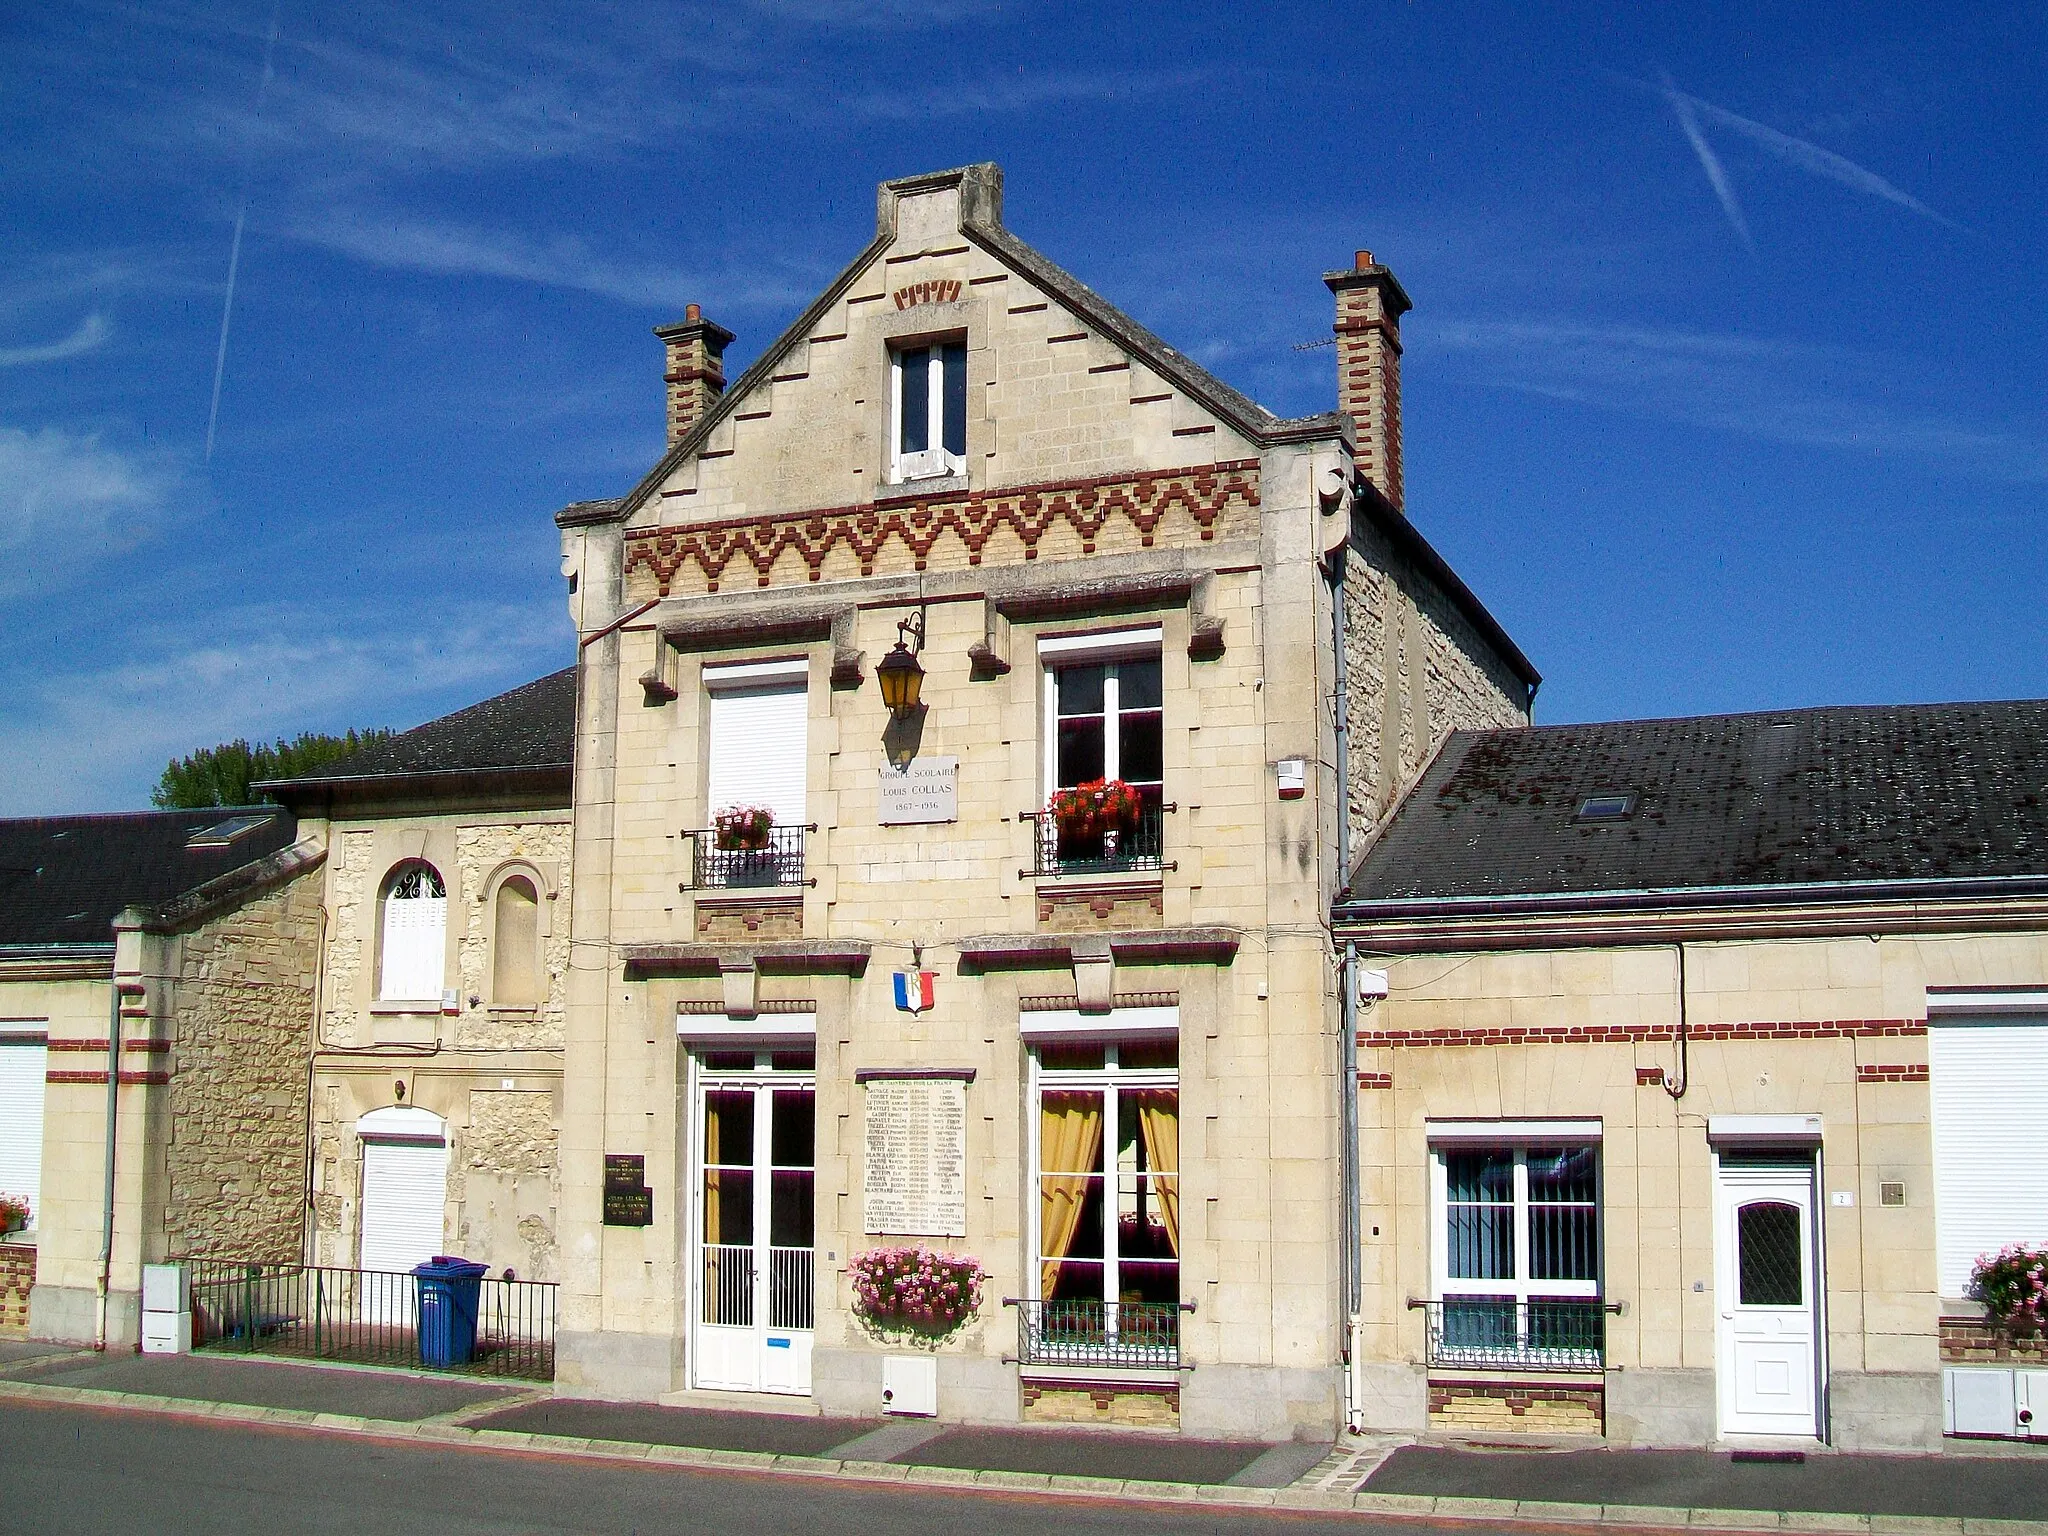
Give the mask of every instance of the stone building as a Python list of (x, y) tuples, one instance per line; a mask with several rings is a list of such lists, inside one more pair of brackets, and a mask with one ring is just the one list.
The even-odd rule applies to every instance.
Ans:
[(1965, 1294), (1975, 1256), (2021, 1240), (2048, 1247), (2048, 1166), (2039, 1137), (2048, 1086), (2048, 702), (1812, 710), (1453, 734), (1373, 842), (1336, 909), (1337, 930), (1376, 981), (1357, 1021), (1364, 1238), (1356, 1399), (1372, 1427), (1603, 1434), (1617, 1444), (1699, 1445), (1752, 1434), (1885, 1450), (1938, 1448), (1943, 1433), (2019, 1433), (2029, 1392), (2048, 1411), (2040, 1339), (2006, 1339)]
[(570, 668), (396, 736), (310, 776), (260, 786), (297, 812), (301, 830), (328, 851), (320, 883), (319, 990), (308, 1068), (296, 1101), (312, 1221), (304, 1256), (313, 1264), (403, 1273), (434, 1254), (454, 1253), (534, 1281), (555, 1279), (559, 1191), (557, 1141), (571, 897), (569, 791), (575, 684)]
[(1366, 833), (1451, 729), (1526, 725), (1537, 674), (1403, 514), (1399, 453), (1400, 284), (1367, 253), (1325, 279), (1336, 298), (1338, 410), (1282, 420), (1209, 375), (1006, 230), (998, 169), (986, 165), (883, 184), (874, 239), (738, 380), (724, 388), (726, 331), (696, 310), (664, 329), (670, 450), (629, 493), (558, 514), (580, 655), (561, 1169), (559, 1389), (586, 1394), (876, 1411), (901, 1351), (855, 1317), (846, 1269), (860, 1252), (906, 1241), (976, 1257), (991, 1277), (980, 1317), (888, 1390), (935, 1391), (941, 1417), (1168, 1423), (1199, 1433), (1326, 1434), (1341, 1416), (1340, 1013), (1327, 920), (1349, 836)]

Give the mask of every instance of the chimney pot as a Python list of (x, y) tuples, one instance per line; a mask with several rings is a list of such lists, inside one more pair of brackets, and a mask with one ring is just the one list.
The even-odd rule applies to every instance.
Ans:
[(1371, 250), (1362, 249), (1355, 251), (1355, 270), (1363, 271), (1373, 266), (1373, 258)]
[(686, 304), (685, 317), (686, 323), (695, 323), (701, 320), (701, 307), (695, 303)]

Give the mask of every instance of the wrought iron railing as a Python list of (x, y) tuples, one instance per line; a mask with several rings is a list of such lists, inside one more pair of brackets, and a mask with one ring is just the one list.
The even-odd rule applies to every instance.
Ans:
[(1118, 832), (1098, 832), (1081, 839), (1062, 835), (1056, 817), (1048, 811), (1026, 813), (1020, 818), (1034, 824), (1034, 863), (1029, 877), (1038, 878), (1170, 869), (1175, 866), (1163, 862), (1163, 813), (1176, 807), (1147, 802), (1135, 826)]
[(807, 834), (817, 830), (816, 825), (770, 828), (764, 845), (757, 848), (721, 848), (716, 830), (696, 829), (685, 832), (692, 842), (692, 886), (699, 888), (750, 888), (806, 885), (805, 860)]
[(484, 1278), (476, 1281), (474, 1331), (469, 1335), (467, 1292), (459, 1299), (460, 1327), (469, 1349), (455, 1348), (421, 1348), (421, 1279), (413, 1274), (291, 1264), (189, 1259), (194, 1349), (251, 1352), (358, 1363), (440, 1369), (470, 1374), (552, 1380), (554, 1375), (557, 1285), (543, 1282)]
[(1144, 1367), (1176, 1370), (1181, 1364), (1180, 1339), (1182, 1313), (1193, 1311), (1193, 1303), (1156, 1303), (1061, 1300), (1049, 1301), (1009, 1298), (1004, 1302), (1019, 1309), (1019, 1359), (1022, 1364), (1120, 1368)]
[(1511, 1298), (1461, 1297), (1408, 1303), (1427, 1312), (1429, 1365), (1486, 1369), (1535, 1369), (1569, 1371), (1598, 1371), (1604, 1366), (1606, 1315), (1617, 1306), (1596, 1298), (1517, 1301)]
[[(701, 1251), (703, 1271), (701, 1297), (703, 1322), (716, 1325), (753, 1326), (756, 1312), (755, 1288), (760, 1272), (753, 1246), (742, 1244), (704, 1244)], [(771, 1246), (767, 1251), (766, 1325), (773, 1329), (809, 1329), (814, 1327), (814, 1286), (815, 1252), (811, 1247)]]

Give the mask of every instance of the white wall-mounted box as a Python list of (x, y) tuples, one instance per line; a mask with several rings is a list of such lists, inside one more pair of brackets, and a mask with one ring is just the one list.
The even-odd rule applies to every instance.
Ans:
[(882, 1360), (882, 1409), (885, 1414), (932, 1417), (937, 1415), (937, 1362), (934, 1356), (884, 1356)]
[(192, 1352), (192, 1316), (190, 1312), (152, 1312), (142, 1314), (141, 1349), (144, 1354), (184, 1354)]
[(145, 1313), (177, 1313), (190, 1311), (189, 1272), (183, 1264), (145, 1264), (143, 1268), (142, 1300)]
[(2014, 1372), (2008, 1369), (1961, 1367), (1943, 1368), (1944, 1432), (1951, 1435), (2013, 1437), (2017, 1428)]

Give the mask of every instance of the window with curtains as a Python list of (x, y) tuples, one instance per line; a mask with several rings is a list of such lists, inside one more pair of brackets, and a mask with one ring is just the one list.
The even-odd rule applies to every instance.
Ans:
[(1039, 1047), (1036, 1063), (1037, 1122), (1035, 1227), (1037, 1251), (1036, 1297), (1043, 1302), (1073, 1304), (1079, 1308), (1119, 1303), (1127, 1312), (1122, 1331), (1137, 1332), (1136, 1314), (1151, 1306), (1178, 1310), (1180, 1229), (1177, 1042), (1169, 1040)]
[(380, 929), (379, 1000), (438, 1003), (443, 999), (446, 933), (446, 892), (442, 878), (432, 866), (414, 860), (395, 869), (386, 884)]

